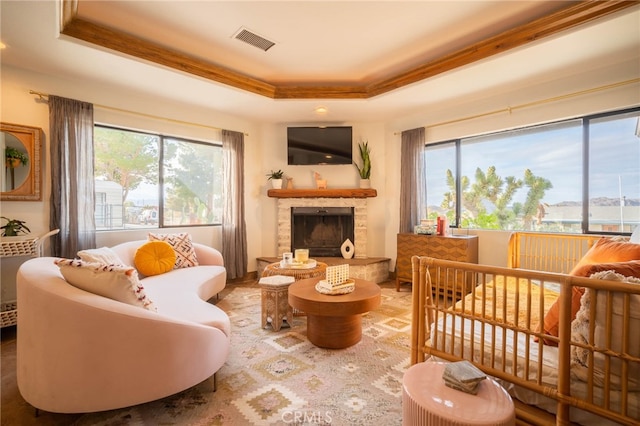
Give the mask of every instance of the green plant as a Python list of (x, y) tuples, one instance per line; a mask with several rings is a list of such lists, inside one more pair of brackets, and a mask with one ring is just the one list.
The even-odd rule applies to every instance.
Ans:
[(368, 142), (362, 142), (358, 144), (360, 155), (362, 162), (362, 167), (358, 166), (358, 164), (354, 162), (355, 167), (357, 168), (361, 179), (370, 179), (371, 169), (370, 150), (368, 146)]
[(285, 173), (281, 170), (275, 171), (271, 170), (271, 172), (265, 175), (268, 177), (268, 180), (275, 179), (282, 179), (284, 174)]
[[(15, 159), (19, 160), (21, 164), (26, 166), (28, 164), (29, 158), (27, 154), (13, 147), (5, 147), (5, 160)], [(9, 162), (9, 167), (13, 167), (11, 162)]]
[(27, 234), (31, 230), (24, 224), (26, 222), (15, 219), (10, 219), (6, 217), (0, 217), (8, 222), (1, 227), (2, 231), (2, 236), (17, 236), (21, 233)]

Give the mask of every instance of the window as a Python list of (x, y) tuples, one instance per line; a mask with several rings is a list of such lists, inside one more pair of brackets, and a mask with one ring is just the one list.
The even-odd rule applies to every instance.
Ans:
[(96, 125), (94, 132), (95, 182), (96, 204), (95, 210), (96, 226), (98, 230), (128, 229), (220, 224), (222, 212), (222, 145)]
[(629, 233), (640, 224), (640, 107), (632, 110), (610, 113), (451, 141), (427, 146), (425, 152), (427, 167), (427, 215), (432, 218), (438, 215), (446, 215), (450, 223), (465, 228), (567, 232)]

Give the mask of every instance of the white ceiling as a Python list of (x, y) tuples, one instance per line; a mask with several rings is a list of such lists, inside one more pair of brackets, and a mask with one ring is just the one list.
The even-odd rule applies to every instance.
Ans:
[[(321, 84), (363, 84), (398, 73), (565, 6), (567, 2), (551, 1), (351, 1), (347, 2), (273, 1), (108, 1), (80, 0), (78, 14), (86, 19), (118, 29), (270, 83)], [(439, 105), (451, 105), (460, 100), (488, 96), (498, 88), (503, 90), (593, 69), (640, 58), (640, 7), (636, 6), (550, 37), (366, 100), (275, 100), (140, 60), (59, 34), (59, 1), (1, 1), (0, 40), (8, 46), (0, 53), (2, 63), (42, 73), (104, 86), (124, 87), (133, 94), (152, 95), (172, 101), (197, 105), (256, 121), (273, 122), (348, 122), (389, 120)], [(244, 27), (277, 43), (267, 53), (234, 39), (234, 32)], [(328, 107), (328, 114), (319, 116), (312, 111), (319, 105)]]

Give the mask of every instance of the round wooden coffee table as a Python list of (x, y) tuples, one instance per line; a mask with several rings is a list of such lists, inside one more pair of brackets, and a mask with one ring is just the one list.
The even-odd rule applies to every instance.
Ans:
[(322, 294), (315, 290), (315, 285), (321, 278), (314, 278), (297, 281), (290, 285), (288, 291), (289, 304), (295, 309), (305, 312), (307, 316), (307, 335), (310, 342), (317, 346), (325, 348), (338, 349), (349, 347), (359, 342), (362, 336), (362, 313), (370, 311), (379, 306), (381, 290), (376, 283), (355, 278), (355, 291), (342, 295), (328, 295)]

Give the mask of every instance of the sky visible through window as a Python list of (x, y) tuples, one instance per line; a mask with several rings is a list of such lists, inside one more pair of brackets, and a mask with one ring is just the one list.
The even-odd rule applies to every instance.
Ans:
[[(536, 176), (543, 177), (551, 181), (553, 188), (548, 190), (542, 201), (549, 204), (564, 202), (581, 202), (582, 190), (582, 128), (579, 120), (493, 135), (464, 139), (461, 150), (462, 166), (461, 174), (474, 182), (476, 167), (486, 173), (488, 167), (495, 166), (497, 174), (504, 179), (510, 175), (522, 180), (525, 169), (529, 168)], [(590, 127), (591, 152), (590, 171), (590, 198), (603, 197), (615, 198), (621, 195), (629, 199), (640, 199), (640, 137), (636, 136), (637, 115), (594, 122)], [(447, 169), (455, 170), (455, 149), (452, 144), (428, 147), (427, 160), (427, 173), (429, 177), (427, 192), (429, 206), (439, 206), (442, 202), (444, 193), (449, 191), (445, 179)], [(522, 187), (515, 196), (513, 202), (525, 202), (527, 187)]]

